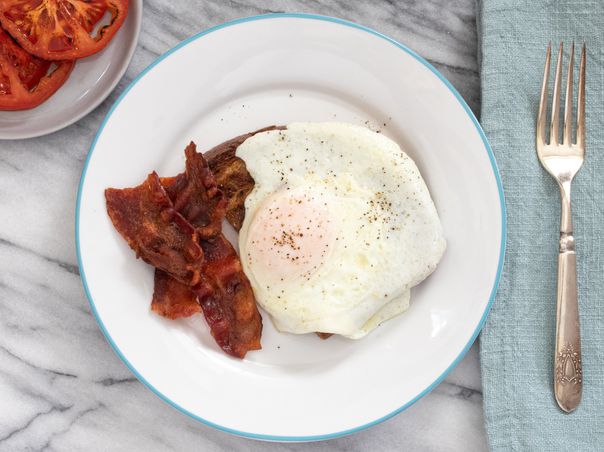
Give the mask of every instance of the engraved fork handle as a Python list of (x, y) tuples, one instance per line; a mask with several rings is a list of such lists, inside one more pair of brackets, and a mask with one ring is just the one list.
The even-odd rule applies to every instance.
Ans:
[(574, 411), (580, 403), (583, 383), (578, 302), (577, 291), (576, 266), (576, 258), (571, 213), (570, 188), (570, 179), (560, 184), (562, 205), (561, 228), (558, 262), (557, 304), (556, 343), (554, 362), (554, 389), (556, 400), (561, 409), (568, 413)]

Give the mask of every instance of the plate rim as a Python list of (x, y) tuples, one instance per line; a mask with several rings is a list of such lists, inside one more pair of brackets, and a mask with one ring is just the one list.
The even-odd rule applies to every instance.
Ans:
[[(219, 24), (202, 31), (182, 41), (158, 57), (133, 79), (116, 100), (104, 118), (92, 142), (85, 161), (78, 187), (75, 215), (75, 235), (77, 259), (81, 281), (92, 312), (105, 338), (114, 352), (138, 380), (169, 406), (203, 424), (223, 432), (242, 437), (260, 440), (282, 442), (303, 442), (333, 439), (361, 431), (385, 421), (400, 413), (428, 394), (445, 379), (448, 374), (456, 367), (474, 343), (484, 324), (494, 301), (502, 274), (505, 254), (507, 231), (506, 207), (502, 181), (493, 151), (483, 130), (475, 115), (457, 90), (432, 64), (408, 47), (392, 38), (371, 28), (343, 19), (324, 15), (305, 13), (270, 13), (241, 18)], [(151, 70), (170, 55), (186, 45), (211, 33), (222, 29), (248, 22), (290, 18), (329, 22), (363, 31), (385, 40), (405, 52), (427, 68), (445, 85), (458, 101), (475, 126), (489, 157), (498, 190), (501, 213), (501, 239), (497, 270), (487, 305), (475, 329), (468, 342), (458, 355), (441, 375), (416, 396), (397, 409), (375, 420), (353, 428), (326, 434), (302, 436), (275, 435), (242, 431), (214, 423), (199, 416), (180, 406), (158, 390), (138, 372), (121, 351), (110, 335), (99, 315), (88, 287), (81, 255), (79, 232), (80, 210), (82, 192), (89, 163), (97, 142), (112, 114), (131, 89)]]
[(24, 133), (7, 136), (3, 136), (0, 130), (0, 140), (21, 140), (42, 137), (59, 131), (74, 124), (89, 114), (101, 104), (113, 91), (118, 84), (122, 79), (128, 68), (138, 44), (142, 23), (143, 0), (130, 0), (136, 8), (130, 6), (127, 14), (134, 15), (135, 25), (135, 29), (134, 39), (130, 42), (127, 54), (122, 65), (113, 80), (104, 91), (85, 108), (75, 115), (60, 123), (28, 133)]

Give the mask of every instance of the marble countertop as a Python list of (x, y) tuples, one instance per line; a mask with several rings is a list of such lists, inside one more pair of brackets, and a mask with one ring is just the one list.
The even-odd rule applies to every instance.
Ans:
[(79, 278), (74, 241), (74, 214), (77, 185), (89, 145), (109, 107), (134, 76), (165, 51), (196, 32), (234, 18), (270, 12), (309, 12), (341, 17), (372, 27), (402, 42), (429, 60), (453, 83), (477, 114), (479, 109), (479, 82), (476, 57), (477, 44), (474, 0), (446, 0), (350, 2), (342, 0), (292, 0), (284, 1), (224, 0), (187, 1), (145, 0), (140, 41), (126, 75), (112, 95), (97, 109), (77, 123), (57, 133), (36, 139), (0, 142), (0, 428), (0, 451), (33, 450), (144, 451), (185, 450), (223, 451), (246, 450), (345, 450), (486, 451), (479, 363), (476, 343), (458, 367), (430, 394), (391, 420), (350, 436), (322, 443), (278, 445), (237, 438), (204, 426), (171, 408), (140, 384), (110, 349), (92, 315)]

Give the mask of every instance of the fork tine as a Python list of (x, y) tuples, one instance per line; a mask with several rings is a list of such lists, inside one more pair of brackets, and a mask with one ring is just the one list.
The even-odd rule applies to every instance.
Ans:
[(537, 131), (536, 135), (538, 148), (545, 145), (545, 135), (547, 106), (546, 106), (548, 94), (548, 81), (550, 69), (551, 55), (551, 41), (548, 45), (547, 49), (544, 73), (541, 92), (537, 123)]
[(584, 42), (582, 49), (580, 64), (577, 109), (577, 147), (584, 149), (585, 137), (585, 77), (586, 55), (586, 46)]
[(550, 145), (558, 144), (559, 137), (560, 91), (563, 51), (563, 44), (561, 41), (559, 49), (554, 82), (552, 105), (552, 110), (550, 132)]
[(573, 76), (574, 54), (574, 42), (572, 42), (568, 66), (567, 81), (565, 97), (564, 122), (563, 139), (563, 144), (567, 145), (571, 143), (572, 137), (572, 121), (573, 91)]

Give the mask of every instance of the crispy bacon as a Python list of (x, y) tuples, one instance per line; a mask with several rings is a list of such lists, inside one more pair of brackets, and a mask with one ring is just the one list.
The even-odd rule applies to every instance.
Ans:
[(262, 320), (257, 308), (250, 284), (241, 267), (239, 258), (228, 240), (222, 234), (211, 241), (202, 241), (205, 257), (202, 273), (202, 281), (192, 289), (176, 280), (161, 270), (156, 270), (152, 310), (158, 314), (171, 319), (190, 316), (203, 310), (204, 315), (216, 342), (226, 353), (242, 359), (248, 351), (261, 349), (260, 340), (262, 329)]
[(105, 192), (107, 211), (116, 229), (140, 258), (146, 262), (168, 273), (182, 283), (193, 286), (200, 282), (201, 274), (201, 264), (203, 260), (203, 252), (198, 242), (198, 237), (190, 223), (177, 212), (161, 183), (157, 174), (153, 171), (144, 182), (137, 187), (121, 189), (107, 188)]
[[(196, 145), (192, 141), (185, 150), (186, 162), (186, 171), (177, 176), (160, 178), (161, 183), (178, 211), (190, 221), (200, 236), (206, 238), (213, 237), (221, 232), (221, 223), (226, 206), (222, 193), (218, 190), (213, 176), (202, 154), (196, 152)], [(196, 296), (189, 286), (181, 284), (164, 272), (156, 271), (152, 304), (152, 310), (158, 314), (171, 319), (190, 316), (202, 311)]]
[(156, 267), (152, 311), (168, 318), (186, 317), (202, 311), (217, 343), (228, 354), (242, 359), (249, 350), (261, 349), (262, 319), (256, 305), (251, 286), (243, 271), (236, 251), (221, 232), (221, 222), (225, 215), (226, 203), (202, 154), (196, 152), (195, 144), (191, 143), (186, 150), (186, 171), (177, 177), (160, 179), (154, 171), (144, 183), (134, 188), (116, 189), (109, 188), (105, 192), (108, 213), (115, 227), (139, 257)]
[(202, 245), (206, 258), (203, 269), (203, 282), (194, 288), (198, 296), (205, 317), (210, 327), (212, 335), (220, 347), (227, 353), (236, 357), (243, 358), (248, 350), (256, 350), (261, 348), (260, 341), (262, 330), (262, 319), (257, 307), (250, 283), (243, 271), (238, 255), (228, 240), (221, 234), (211, 241), (202, 241)]
[[(187, 165), (186, 172), (174, 178), (162, 178), (161, 181), (177, 209), (187, 218), (195, 218), (195, 212), (204, 212), (198, 219), (211, 218), (211, 222), (199, 221), (197, 231), (201, 238), (201, 246), (204, 251), (204, 264), (202, 270), (202, 281), (191, 289), (182, 286), (176, 281), (165, 281), (164, 276), (169, 279), (169, 275), (163, 275), (156, 271), (155, 279), (154, 304), (158, 309), (163, 308), (160, 314), (169, 317), (192, 315), (196, 312), (190, 301), (196, 296), (215, 340), (226, 353), (242, 359), (249, 350), (261, 349), (260, 340), (262, 329), (262, 320), (257, 308), (249, 281), (243, 272), (238, 255), (226, 238), (221, 233), (221, 222), (224, 217), (226, 205), (221, 192), (217, 189), (215, 180), (203, 156), (195, 151), (195, 146), (192, 142), (186, 149)], [(208, 199), (208, 205), (203, 204), (202, 199)]]
[(192, 291), (190, 287), (178, 281), (162, 270), (156, 269), (155, 271), (154, 290), (151, 308), (155, 313), (170, 319), (175, 319), (184, 317), (188, 317), (194, 314), (203, 312), (196, 296)]
[(226, 211), (226, 201), (222, 193), (218, 188), (214, 177), (207, 163), (202, 154), (197, 152), (195, 143), (191, 142), (185, 150), (186, 160), (186, 168), (185, 172), (173, 178), (161, 180), (177, 211), (183, 215), (196, 229), (201, 239), (209, 239), (221, 233), (221, 223)]

